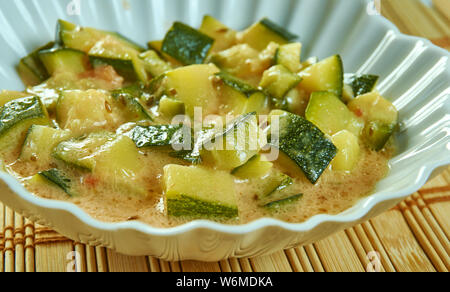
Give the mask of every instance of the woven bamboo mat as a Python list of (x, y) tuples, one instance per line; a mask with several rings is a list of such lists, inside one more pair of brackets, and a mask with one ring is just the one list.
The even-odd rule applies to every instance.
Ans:
[[(214, 263), (203, 263), (191, 261), (177, 262), (167, 262), (148, 257), (127, 257), (101, 247), (91, 247), (68, 240), (50, 229), (33, 223), (0, 203), (0, 272), (21, 271), (69, 271), (73, 270), (95, 272), (117, 271), (210, 272), (226, 272), (319, 271), (367, 271), (367, 267), (383, 271), (450, 271), (450, 168), (449, 168), (395, 208), (372, 220), (332, 236), (315, 244), (279, 252), (269, 256), (249, 259), (232, 259)], [(434, 0), (435, 7), (431, 8), (415, 0), (382, 0), (382, 13), (394, 22), (402, 32), (428, 38), (438, 45), (450, 49), (450, 0)], [(75, 266), (72, 265), (75, 253), (80, 257)]]

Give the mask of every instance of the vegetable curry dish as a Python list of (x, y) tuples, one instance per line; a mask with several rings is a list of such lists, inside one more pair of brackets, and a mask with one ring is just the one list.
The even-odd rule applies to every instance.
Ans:
[(302, 222), (317, 214), (338, 214), (351, 207), (361, 198), (372, 193), (377, 182), (387, 175), (395, 147), (393, 135), (397, 129), (398, 113), (395, 107), (376, 90), (378, 75), (344, 74), (342, 58), (337, 54), (321, 60), (317, 58), (302, 59), (300, 38), (267, 18), (242, 31), (233, 30), (210, 16), (205, 16), (199, 30), (176, 21), (161, 41), (149, 41), (147, 49), (117, 33), (83, 27), (61, 20), (57, 22), (56, 39), (21, 59), (17, 69), (27, 89), (22, 92), (4, 90), (0, 92), (0, 160), (2, 169), (18, 178), (31, 193), (42, 198), (67, 201), (77, 205), (94, 218), (107, 222), (140, 221), (155, 227), (173, 227), (199, 218), (230, 224), (244, 224), (263, 217), (275, 218), (288, 222)]

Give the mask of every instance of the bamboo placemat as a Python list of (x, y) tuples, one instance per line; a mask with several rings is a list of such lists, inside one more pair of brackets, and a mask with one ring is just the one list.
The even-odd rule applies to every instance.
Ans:
[[(314, 244), (278, 252), (270, 256), (248, 259), (231, 259), (215, 263), (204, 263), (191, 261), (177, 262), (167, 262), (148, 257), (127, 257), (101, 247), (91, 247), (68, 240), (50, 229), (33, 223), (0, 203), (0, 272), (23, 271), (66, 271), (70, 270), (96, 272), (116, 271), (187, 272), (231, 272), (314, 271), (366, 271), (372, 269), (383, 271), (450, 271), (450, 168), (449, 168), (395, 208), (376, 218), (355, 227), (336, 234)], [(434, 0), (436, 8), (431, 8), (416, 0), (383, 0), (381, 3), (382, 13), (394, 22), (402, 32), (428, 38), (438, 45), (450, 49), (450, 0)], [(73, 266), (75, 254), (79, 257)]]

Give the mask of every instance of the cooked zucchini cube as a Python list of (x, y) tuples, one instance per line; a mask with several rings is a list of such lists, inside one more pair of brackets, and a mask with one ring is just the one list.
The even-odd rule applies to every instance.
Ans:
[(27, 56), (21, 59), (17, 69), (20, 76), (23, 82), (27, 86), (34, 86), (40, 84), (46, 80), (50, 77), (44, 65), (41, 61), (38, 54), (39, 51), (47, 49), (54, 47), (54, 43), (52, 42), (42, 47), (37, 49)]
[(243, 94), (248, 98), (252, 95), (259, 91), (259, 90), (241, 79), (223, 71), (216, 74), (215, 75), (220, 78), (224, 84), (230, 87)]
[(319, 91), (328, 91), (340, 97), (342, 96), (342, 93), (344, 81), (344, 75), (343, 64), (340, 55), (336, 55), (314, 64), (308, 67), (304, 70), (300, 72), (300, 75), (303, 79), (299, 87), (305, 91), (308, 95), (314, 92)]
[(32, 178), (32, 183), (37, 184), (41, 183), (50, 184), (55, 186), (59, 188), (71, 197), (75, 197), (79, 195), (77, 193), (74, 189), (73, 182), (65, 173), (58, 169), (49, 169), (51, 170), (41, 172)]
[(270, 202), (270, 203), (265, 204), (263, 207), (269, 210), (273, 211), (277, 211), (293, 204), (299, 201), (303, 196), (303, 194), (297, 194), (289, 197)]
[(311, 94), (309, 103), (305, 115), (307, 119), (315, 125), (323, 132), (331, 136), (343, 130), (348, 130), (358, 137), (360, 136), (364, 127), (364, 121), (356, 116), (353, 112), (349, 110), (345, 104), (335, 94), (328, 92), (315, 92)]
[(22, 92), (14, 91), (4, 90), (0, 92), (0, 107), (4, 106), (7, 103), (16, 99), (27, 97), (30, 97), (30, 94)]
[(142, 174), (142, 170), (145, 169), (145, 164), (141, 158), (141, 155), (136, 147), (134, 142), (128, 137), (124, 136), (118, 136), (115, 140), (108, 142), (100, 148), (94, 156), (95, 164), (93, 171), (93, 175), (99, 178), (105, 187), (112, 190), (115, 193), (122, 194), (127, 196), (131, 195), (133, 196), (146, 197), (148, 194), (145, 184), (145, 179)]
[(189, 145), (190, 147), (191, 135), (191, 129), (186, 127), (183, 125), (157, 125), (153, 126), (137, 126), (130, 132), (129, 136), (134, 142), (138, 148), (142, 148), (163, 146), (180, 145), (184, 144), (185, 136), (188, 140)]
[(379, 79), (379, 76), (373, 75), (352, 75), (347, 78), (346, 77), (345, 83), (350, 85), (352, 88), (355, 97), (362, 95), (372, 92), (374, 90)]
[(360, 157), (360, 150), (359, 141), (357, 137), (353, 134), (346, 130), (344, 130), (339, 132), (332, 136), (332, 140), (334, 144), (337, 148), (338, 152), (336, 156), (332, 162), (332, 169), (334, 170), (350, 172), (354, 169), (358, 162)]
[(202, 24), (200, 28), (200, 32), (204, 33), (215, 40), (214, 44), (211, 50), (212, 53), (222, 51), (229, 48), (234, 45), (236, 41), (236, 37), (237, 33), (236, 31), (229, 28), (225, 25), (216, 19), (211, 16), (207, 15), (203, 18)]
[(203, 64), (211, 49), (215, 40), (197, 30), (192, 28), (191, 27), (176, 21), (166, 35), (162, 45), (162, 51), (171, 56), (185, 65), (199, 64)]
[(291, 33), (284, 28), (268, 19), (264, 18), (259, 22), (255, 24), (242, 33), (238, 37), (238, 42), (248, 44), (256, 50), (261, 51), (265, 49), (269, 43), (274, 42), (283, 45), (293, 41), (299, 37)]
[(83, 170), (92, 172), (96, 164), (94, 156), (102, 146), (113, 141), (118, 137), (115, 134), (103, 131), (89, 134), (90, 135), (64, 141), (57, 145), (54, 149), (52, 154), (54, 158), (64, 162), (70, 166), (74, 166)]
[(55, 147), (60, 143), (71, 138), (72, 134), (68, 131), (61, 130), (52, 128), (47, 126), (33, 125), (29, 130), (27, 134), (26, 138), (21, 151), (20, 160), (26, 162), (31, 162), (39, 168), (44, 169), (48, 168), (52, 161), (52, 154)]
[(262, 136), (255, 113), (251, 113), (243, 118), (239, 119), (239, 122), (235, 123), (225, 131), (225, 133), (215, 137), (214, 141), (210, 146), (214, 149), (208, 149), (214, 160), (214, 164), (218, 169), (230, 171), (238, 167), (243, 165), (260, 151), (263, 146), (261, 140)]
[(140, 85), (135, 85), (127, 87), (121, 89), (115, 90), (111, 92), (111, 96), (118, 102), (119, 106), (124, 113), (127, 121), (134, 122), (147, 120), (152, 121), (153, 119), (151, 115), (147, 109), (144, 103), (143, 96), (147, 94), (147, 89)]
[(33, 125), (50, 125), (51, 123), (46, 108), (38, 97), (26, 97), (22, 98), (16, 99), (7, 103), (2, 107), (0, 109), (0, 148), (2, 152), (7, 153), (16, 152), (23, 143), (25, 137), (29, 129)]
[(398, 112), (394, 105), (383, 97), (378, 92), (375, 91), (362, 95), (348, 103), (348, 108), (358, 116), (362, 117), (367, 122), (363, 131), (363, 136), (367, 144), (374, 150), (379, 151), (383, 149), (397, 127), (398, 121)]
[(235, 176), (242, 179), (247, 179), (260, 178), (266, 176), (271, 170), (273, 166), (273, 163), (265, 160), (264, 157), (258, 154), (253, 157), (245, 164), (233, 170), (232, 173)]
[(255, 73), (259, 69), (257, 64), (259, 56), (259, 52), (246, 44), (239, 44), (228, 49), (217, 53), (211, 56), (211, 62), (218, 66), (222, 70), (240, 78), (244, 78), (250, 75)]
[(286, 95), (289, 91), (296, 87), (302, 80), (302, 78), (296, 74), (293, 73), (283, 65), (275, 65), (269, 69), (264, 72), (263, 77), (260, 83), (260, 87), (261, 87), (271, 96), (276, 99), (282, 100)]
[(217, 109), (220, 105), (214, 85), (212, 81), (219, 69), (210, 63), (209, 65), (193, 65), (180, 68), (165, 73), (166, 83), (165, 87), (167, 92), (173, 92), (172, 97), (181, 101), (185, 104), (186, 110), (186, 114), (193, 118), (195, 106), (203, 109), (203, 114), (206, 115), (217, 112)]
[(111, 96), (106, 92), (98, 90), (90, 90), (84, 91), (74, 90), (72, 91), (64, 91), (61, 93), (56, 106), (56, 119), (61, 128), (72, 131), (76, 135), (81, 135), (87, 133), (105, 129), (105, 125), (115, 124), (116, 118), (111, 106), (113, 103)]
[(275, 55), (274, 63), (277, 65), (283, 65), (292, 72), (296, 73), (300, 71), (302, 67), (301, 60), (301, 55), (302, 43), (293, 43), (291, 44), (283, 45), (278, 48)]
[(140, 54), (139, 57), (143, 61), (145, 69), (150, 75), (151, 76), (156, 77), (168, 71), (172, 70), (172, 67), (165, 61), (159, 56), (157, 52), (153, 50), (148, 51)]
[(238, 115), (254, 112), (261, 114), (268, 107), (267, 96), (263, 92), (244, 81), (243, 80), (223, 71), (215, 75), (220, 78), (224, 85), (225, 86), (220, 87), (219, 96), (224, 104), (224, 108), (227, 113)]
[(53, 75), (57, 72), (72, 72), (73, 74), (77, 74), (85, 72), (88, 65), (88, 60), (86, 54), (83, 52), (72, 49), (62, 48), (54, 48), (52, 49), (39, 51), (38, 55), (43, 64), (47, 70), (48, 74)]
[(127, 80), (132, 81), (138, 80), (145, 83), (148, 81), (148, 77), (144, 62), (139, 56), (139, 51), (129, 47), (122, 45), (122, 43), (112, 36), (106, 36), (106, 37), (97, 42), (89, 51), (89, 58), (93, 66), (96, 67), (108, 65), (113, 66), (116, 72)]
[(185, 113), (185, 105), (182, 101), (167, 97), (168, 96), (163, 96), (159, 102), (159, 104), (158, 111), (165, 117), (169, 119), (170, 119), (178, 115), (184, 115)]
[(224, 219), (233, 219), (238, 217), (238, 208), (234, 180), (230, 173), (219, 171), (213, 171), (199, 167), (188, 167), (177, 165), (167, 165), (164, 169), (164, 179), (166, 208), (169, 216), (219, 220)]
[(99, 41), (105, 37), (108, 36), (114, 37), (116, 40), (120, 42), (121, 46), (125, 46), (131, 48), (140, 52), (144, 50), (142, 47), (118, 33), (114, 32), (105, 31), (87, 27), (81, 27), (69, 22), (62, 20), (58, 20), (56, 32), (56, 43), (62, 47), (70, 48), (88, 53), (91, 48)]
[(275, 141), (276, 146), (300, 167), (310, 181), (315, 184), (334, 158), (337, 152), (335, 145), (330, 140), (326, 138), (323, 132), (313, 124), (300, 116), (277, 110), (271, 113), (271, 127), (275, 126), (273, 118), (277, 116), (279, 120), (279, 130), (271, 128), (276, 134), (271, 137), (271, 141)]

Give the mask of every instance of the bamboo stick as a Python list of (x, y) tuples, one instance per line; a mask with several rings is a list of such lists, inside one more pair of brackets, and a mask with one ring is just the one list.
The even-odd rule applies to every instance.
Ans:
[(228, 260), (230, 264), (232, 271), (233, 272), (242, 272), (241, 265), (240, 267), (239, 260), (235, 258), (232, 258)]
[(303, 271), (308, 272), (314, 272), (314, 269), (312, 265), (304, 247), (296, 247), (295, 250), (297, 256), (302, 267)]
[(35, 238), (34, 231), (34, 223), (27, 219), (25, 219), (25, 227), (24, 225), (25, 233), (25, 271), (28, 272), (34, 272), (35, 270), (35, 259), (34, 240), (34, 236)]
[(161, 272), (161, 270), (159, 262), (156, 258), (150, 257), (148, 259), (151, 273), (152, 272)]
[(295, 249), (289, 249), (284, 251), (288, 259), (292, 269), (295, 272), (304, 272), (303, 268), (297, 255)]
[(149, 272), (149, 270), (146, 257), (132, 257), (119, 254), (107, 248), (108, 268), (110, 272)]
[[(426, 236), (432, 234), (425, 234), (423, 230), (421, 229), (420, 225), (416, 220), (410, 209), (409, 209), (404, 201), (400, 205), (400, 209), (401, 209), (408, 224), (426, 254), (433, 264), (437, 271), (442, 272), (446, 272), (448, 271), (445, 266), (434, 247), (431, 243), (429, 238)], [(424, 222), (421, 223), (425, 224)]]
[(325, 239), (314, 244), (315, 248), (316, 246), (317, 253), (326, 271), (353, 272), (361, 272), (366, 271), (359, 259), (352, 245), (345, 232), (339, 232)]
[(308, 256), (312, 266), (315, 272), (325, 272), (324, 266), (323, 266), (321, 261), (318, 255), (314, 245), (307, 245), (306, 247), (305, 245), (305, 250)]
[(288, 259), (283, 251), (280, 251), (267, 256), (252, 258), (250, 260), (251, 265), (254, 272), (272, 272), (276, 271), (281, 272), (292, 272), (292, 269), (289, 263)]
[(204, 263), (196, 261), (182, 261), (181, 263), (180, 261), (181, 268), (183, 272), (221, 272), (220, 266), (219, 263)]
[(375, 231), (380, 239), (393, 264), (397, 271), (404, 272), (420, 272), (435, 271), (434, 267), (415, 238), (401, 212), (397, 210), (391, 210), (371, 221)]

